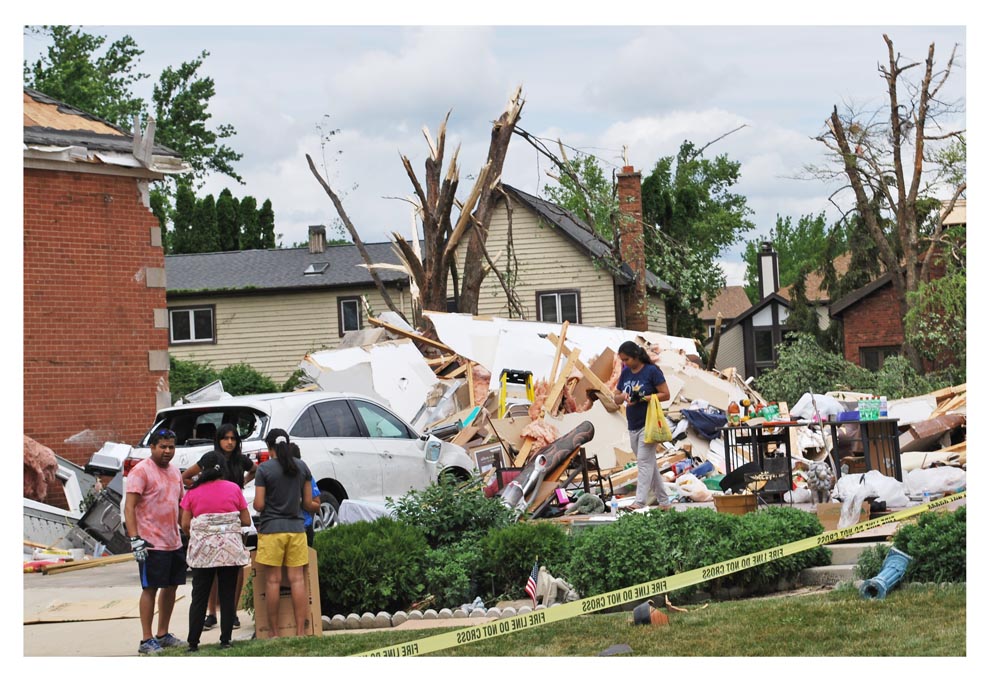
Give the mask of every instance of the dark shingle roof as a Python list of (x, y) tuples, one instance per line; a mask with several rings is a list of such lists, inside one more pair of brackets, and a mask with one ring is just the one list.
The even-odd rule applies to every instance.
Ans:
[[(168, 255), (165, 259), (167, 290), (171, 293), (183, 293), (217, 291), (295, 289), (371, 286), (373, 282), (369, 269), (359, 266), (363, 261), (355, 245), (328, 246), (323, 253), (312, 254), (307, 248), (253, 250), (197, 254), (182, 254)], [(373, 262), (400, 264), (389, 243), (365, 244)], [(379, 277), (386, 283), (408, 281), (407, 274), (390, 270), (378, 270)], [(330, 263), (322, 274), (304, 275), (304, 271), (311, 265), (317, 263)]]
[[(587, 224), (566, 209), (510, 186), (502, 184), (503, 188), (516, 199), (531, 209), (546, 221), (559, 228), (563, 233), (594, 258), (600, 258), (606, 263), (610, 263), (611, 249), (608, 243), (593, 232)], [(672, 287), (658, 278), (655, 274), (647, 270), (646, 275), (647, 288), (656, 291), (673, 291)], [(620, 267), (611, 271), (624, 284), (632, 281), (632, 269), (623, 262)]]

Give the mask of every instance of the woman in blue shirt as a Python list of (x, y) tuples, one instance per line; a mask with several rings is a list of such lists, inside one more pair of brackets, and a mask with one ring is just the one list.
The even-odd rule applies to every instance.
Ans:
[(613, 398), (618, 405), (626, 403), (626, 415), (631, 447), (637, 459), (637, 476), (636, 499), (633, 505), (626, 506), (627, 511), (645, 508), (650, 491), (654, 493), (662, 510), (671, 509), (670, 501), (662, 484), (662, 479), (656, 460), (657, 444), (645, 443), (643, 437), (649, 396), (656, 393), (661, 401), (668, 400), (670, 395), (664, 374), (653, 362), (644, 348), (630, 340), (619, 345), (618, 354), (623, 366)]

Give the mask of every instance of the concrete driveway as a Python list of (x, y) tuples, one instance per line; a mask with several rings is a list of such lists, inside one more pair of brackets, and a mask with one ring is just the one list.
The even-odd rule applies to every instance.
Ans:
[[(132, 602), (136, 607), (140, 592), (136, 562), (127, 562), (45, 576), (39, 573), (23, 574), (24, 621), (56, 604), (76, 605), (71, 610), (90, 618), (100, 616), (100, 607), (116, 602), (118, 607), (125, 607)], [(136, 656), (141, 633), (140, 619), (135, 616), (104, 620), (81, 620), (73, 622), (23, 624), (24, 656)], [(185, 586), (179, 586), (170, 626), (171, 633), (184, 640), (188, 633), (188, 612), (192, 587), (190, 575)], [(233, 640), (250, 639), (254, 631), (253, 619), (244, 611), (238, 611), (242, 627), (233, 631)], [(219, 640), (219, 626), (202, 633), (201, 644), (216, 644)]]

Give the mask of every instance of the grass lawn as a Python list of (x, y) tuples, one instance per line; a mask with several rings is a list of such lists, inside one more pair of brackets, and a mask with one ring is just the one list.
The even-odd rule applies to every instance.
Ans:
[[(784, 596), (713, 603), (704, 608), (693, 607), (688, 613), (668, 612), (670, 627), (633, 626), (631, 612), (586, 615), (437, 652), (432, 657), (562, 657), (595, 656), (612, 646), (626, 644), (633, 650), (624, 656), (781, 657), (803, 657), (966, 656), (966, 586), (903, 585), (890, 592), (885, 600), (866, 601), (851, 587), (796, 596)], [(330, 636), (235, 642), (233, 649), (221, 651), (215, 646), (203, 646), (197, 654), (167, 651), (169, 656), (345, 656), (459, 629), (436, 628), (416, 631), (381, 630), (364, 634), (343, 633)]]

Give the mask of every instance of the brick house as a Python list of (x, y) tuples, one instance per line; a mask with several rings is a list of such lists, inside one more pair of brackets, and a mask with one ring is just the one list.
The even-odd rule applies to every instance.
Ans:
[[(243, 361), (280, 383), (288, 378), (308, 352), (337, 346), (344, 333), (366, 327), (366, 303), (376, 315), (387, 309), (354, 245), (325, 245), (325, 227), (311, 226), (309, 248), (260, 250), (166, 256), (168, 313), (172, 323), (169, 351), (176, 358), (205, 363), (216, 369)], [(665, 294), (671, 288), (646, 269), (642, 251), (642, 231), (639, 174), (627, 167), (619, 178), (620, 202), (631, 215), (620, 244), (626, 259), (613, 258), (610, 245), (595, 234), (586, 224), (565, 209), (507, 185), (492, 220), (486, 245), (493, 259), (501, 252), (500, 269), (510, 260), (517, 265), (513, 276), (524, 319), (560, 323), (564, 322), (666, 333)], [(488, 276), (482, 284), (478, 315), (512, 317), (505, 293), (494, 276)], [(407, 275), (393, 270), (378, 271), (395, 304), (411, 320), (412, 306)], [(366, 244), (374, 262), (399, 264), (390, 243)], [(459, 273), (464, 271), (463, 252), (457, 251)]]
[(82, 465), (106, 441), (135, 442), (144, 434), (158, 407), (168, 404), (168, 321), (166, 312), (164, 259), (159, 223), (148, 207), (149, 182), (164, 178), (164, 173), (188, 171), (175, 152), (153, 143), (153, 132), (132, 134), (25, 87), (23, 171), (24, 433), (70, 461)]

